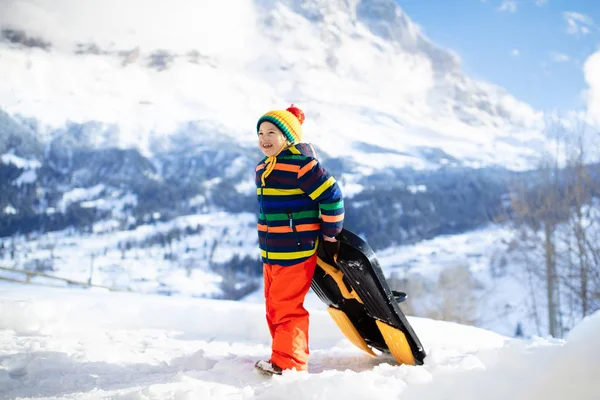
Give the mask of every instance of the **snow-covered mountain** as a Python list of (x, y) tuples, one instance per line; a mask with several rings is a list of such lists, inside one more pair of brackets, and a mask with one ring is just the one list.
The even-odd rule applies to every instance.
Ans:
[[(540, 138), (540, 115), (496, 86), (472, 80), (462, 73), (459, 57), (429, 41), (393, 0), (334, 1), (308, 0), (300, 1), (234, 0), (222, 3), (181, 0), (167, 5), (159, 1), (21, 0), (0, 3), (0, 72), (4, 78), (0, 83), (0, 185), (0, 213), (7, 222), (0, 224), (0, 236), (77, 226), (91, 229), (94, 222), (110, 220), (110, 225), (128, 228), (153, 219), (158, 213), (163, 221), (182, 215), (215, 211), (254, 212), (252, 169), (260, 155), (255, 145), (255, 121), (267, 109), (284, 107), (293, 102), (303, 108), (308, 116), (304, 128), (306, 140), (315, 143), (321, 159), (340, 182), (346, 198), (356, 198), (348, 217), (349, 226), (368, 235), (375, 248), (479, 227), (497, 215), (508, 176), (500, 171), (470, 171), (468, 176), (460, 169), (497, 165), (514, 169), (529, 167), (545, 142)], [(386, 221), (374, 221), (360, 211), (368, 207), (380, 209)]]
[[(540, 134), (541, 114), (496, 86), (471, 79), (462, 72), (459, 57), (431, 42), (393, 0), (232, 0), (224, 2), (181, 0), (169, 3), (137, 0), (95, 2), (91, 0), (11, 0), (0, 3), (0, 75), (0, 108), (13, 116), (36, 120), (36, 135), (48, 139), (65, 133), (65, 122), (95, 123), (89, 145), (104, 147), (139, 148), (146, 156), (174, 145), (172, 138), (182, 134), (195, 144), (218, 139), (253, 147), (255, 121), (264, 111), (294, 103), (306, 111), (305, 137), (331, 157), (349, 159), (362, 167), (365, 174), (387, 166), (425, 168), (456, 162), (471, 166), (498, 164), (514, 168), (526, 168), (544, 142)], [(189, 129), (190, 122), (201, 129)]]

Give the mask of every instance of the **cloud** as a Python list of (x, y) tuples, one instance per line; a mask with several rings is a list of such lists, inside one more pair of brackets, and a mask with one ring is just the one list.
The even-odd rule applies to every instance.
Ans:
[(570, 57), (567, 55), (563, 53), (557, 52), (551, 52), (550, 55), (553, 61), (560, 63), (570, 61)]
[(547, 0), (535, 0), (535, 4), (540, 7), (546, 4), (547, 2)]
[(591, 122), (600, 125), (600, 51), (593, 54), (585, 61), (583, 69), (585, 79), (589, 87), (590, 88), (586, 91), (587, 105), (587, 111)]
[(520, 51), (518, 49), (514, 49), (511, 51), (511, 55), (516, 57), (520, 55)]
[(585, 35), (590, 33), (590, 29), (595, 26), (592, 18), (587, 15), (581, 13), (575, 12), (564, 12), (563, 15), (567, 23), (566, 33), (573, 35)]
[(497, 9), (498, 11), (503, 12), (508, 12), (512, 13), (516, 12), (517, 8), (517, 4), (516, 1), (512, 0), (504, 0), (501, 4)]
[[(28, 34), (51, 42), (53, 49), (66, 49), (71, 51), (75, 43), (94, 43), (105, 50), (115, 46), (119, 49), (130, 49), (140, 46), (143, 50), (166, 49), (179, 52), (184, 52), (199, 48), (211, 53), (234, 54), (249, 46), (253, 38), (249, 36), (253, 29), (257, 15), (252, 3), (245, 0), (234, 0), (226, 2), (200, 2), (196, 0), (178, 0), (176, 6), (160, 0), (76, 0), (0, 0), (0, 28), (16, 28), (25, 30)], [(236, 32), (245, 32), (241, 36)]]

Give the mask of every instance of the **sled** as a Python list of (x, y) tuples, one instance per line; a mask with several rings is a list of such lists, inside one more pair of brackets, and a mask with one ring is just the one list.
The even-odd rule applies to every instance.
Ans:
[(377, 356), (374, 349), (392, 356), (399, 364), (422, 365), (426, 354), (418, 338), (398, 304), (406, 299), (406, 293), (391, 291), (386, 281), (375, 254), (368, 244), (359, 237), (345, 229), (336, 237), (337, 244), (323, 241), (319, 245), (317, 252), (317, 266), (310, 286), (320, 299), (328, 306), (327, 310), (344, 335), (356, 346), (372, 356)]

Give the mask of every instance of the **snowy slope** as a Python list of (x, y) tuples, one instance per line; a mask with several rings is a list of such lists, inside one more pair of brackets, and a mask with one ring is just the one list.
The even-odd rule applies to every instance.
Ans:
[[(0, 107), (12, 114), (41, 120), (40, 136), (49, 136), (66, 122), (100, 121), (95, 146), (139, 147), (145, 152), (186, 127), (185, 122), (199, 121), (211, 132), (251, 146), (255, 137), (252, 131), (257, 117), (267, 110), (295, 102), (307, 112), (306, 138), (334, 157), (348, 157), (370, 169), (390, 166), (434, 167), (448, 162), (454, 157), (471, 166), (499, 164), (513, 168), (523, 168), (545, 143), (539, 133), (542, 115), (494, 85), (473, 80), (462, 73), (459, 57), (429, 41), (393, 0), (326, 1), (322, 0), (234, 0), (227, 2), (181, 0), (171, 3), (136, 0), (111, 0), (100, 3), (90, 0), (10, 0), (0, 3), (0, 75)], [(448, 154), (433, 160), (426, 159), (427, 148), (439, 148)]]
[(600, 346), (596, 343), (600, 325), (600, 314), (596, 313), (579, 324), (564, 341), (537, 338), (527, 341), (514, 340), (480, 329), (426, 319), (408, 318), (429, 353), (424, 366), (398, 366), (387, 356), (371, 357), (352, 346), (341, 334), (323, 309), (311, 309), (311, 362), (309, 373), (287, 372), (282, 377), (264, 378), (252, 370), (255, 360), (269, 357), (270, 341), (264, 321), (264, 306), (244, 303), (128, 294), (110, 294), (69, 289), (41, 289), (0, 283), (0, 398), (73, 399), (168, 399), (177, 400), (200, 399), (297, 399), (330, 400), (334, 398), (363, 399), (446, 399), (459, 397), (466, 400), (527, 399), (561, 400), (568, 398), (583, 400), (598, 399), (596, 380), (600, 373)]
[[(49, 233), (27, 240), (23, 237), (0, 240), (5, 250), (0, 252), (0, 266), (29, 270), (45, 267), (50, 275), (82, 282), (98, 285), (147, 294), (160, 294), (178, 297), (224, 297), (224, 280), (248, 289), (249, 295), (239, 294), (244, 302), (263, 303), (262, 278), (255, 240), (255, 216), (247, 213), (236, 215), (221, 213), (180, 217), (171, 221), (142, 225), (133, 230), (113, 231), (110, 225), (99, 223), (94, 226), (95, 234), (73, 235), (70, 230)], [(508, 229), (493, 225), (459, 235), (442, 236), (415, 244), (389, 248), (375, 252), (390, 288), (407, 292), (410, 298), (406, 304), (415, 316), (458, 321), (512, 337), (519, 323), (526, 337), (547, 332), (545, 321), (535, 315), (545, 315), (544, 287), (533, 297), (524, 261), (509, 255), (506, 248), (514, 233)], [(182, 235), (168, 245), (152, 239), (178, 229), (184, 232), (201, 225), (201, 232)], [(237, 276), (219, 274), (216, 266), (229, 264), (233, 256), (242, 261)], [(31, 281), (38, 284), (65, 285), (67, 283), (35, 276)], [(311, 290), (306, 301), (313, 308), (323, 304)], [(23, 275), (0, 270), (0, 278), (24, 279)], [(243, 273), (251, 268), (257, 267), (250, 276)], [(133, 244), (130, 250), (123, 250), (126, 243)], [(444, 313), (450, 306), (452, 312)]]
[[(223, 277), (215, 272), (215, 267), (230, 261), (234, 255), (242, 259), (249, 256), (254, 264), (259, 265), (256, 260), (256, 216), (249, 213), (232, 214), (222, 213), (202, 214), (180, 217), (167, 222), (146, 224), (131, 230), (117, 230), (111, 220), (95, 224), (93, 234), (73, 234), (72, 230), (47, 233), (36, 238), (17, 237), (0, 241), (3, 246), (0, 252), (0, 266), (26, 270), (44, 270), (49, 275), (118, 289), (146, 293), (208, 297), (219, 297), (223, 295), (221, 288)], [(36, 277), (31, 281), (41, 284), (62, 285), (66, 283), (42, 277)], [(23, 279), (24, 275), (0, 270), (0, 277)], [(201, 227), (200, 232), (196, 232), (197, 227)]]

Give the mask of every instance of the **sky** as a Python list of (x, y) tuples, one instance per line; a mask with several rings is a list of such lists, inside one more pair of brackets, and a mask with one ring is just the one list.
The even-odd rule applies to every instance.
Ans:
[(583, 65), (589, 56), (600, 49), (600, 2), (593, 0), (463, 0), (449, 1), (397, 0), (400, 6), (431, 40), (440, 46), (448, 48), (461, 57), (466, 75), (493, 83), (505, 88), (518, 99), (527, 102), (536, 109), (543, 111), (580, 109), (586, 106), (583, 92), (588, 86), (584, 78)]
[(308, 372), (286, 371), (282, 376), (264, 377), (253, 370), (253, 363), (270, 355), (270, 339), (264, 318), (264, 304), (123, 293), (119, 294), (75, 289), (41, 288), (0, 282), (0, 398), (8, 400), (30, 398), (41, 400), (73, 399), (164, 400), (243, 400), (294, 399), (329, 400), (337, 398), (358, 400), (385, 399), (427, 400), (455, 398), (459, 392), (462, 400), (597, 399), (597, 378), (600, 374), (600, 347), (597, 342), (600, 325), (600, 311), (580, 322), (564, 341), (548, 338), (510, 339), (489, 331), (452, 323), (409, 317), (409, 321), (428, 353), (423, 366), (398, 365), (387, 355), (370, 356), (355, 347), (342, 335), (323, 308), (311, 308), (311, 356)]

